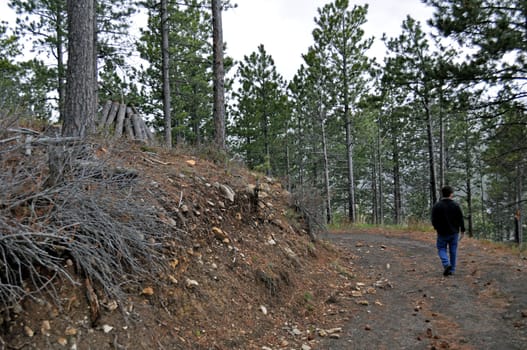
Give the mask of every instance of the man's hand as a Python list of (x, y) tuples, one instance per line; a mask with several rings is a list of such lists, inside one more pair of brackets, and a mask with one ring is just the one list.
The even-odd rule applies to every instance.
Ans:
[(461, 232), (459, 236), (458, 242), (459, 241), (460, 241), (464, 238), (465, 232)]

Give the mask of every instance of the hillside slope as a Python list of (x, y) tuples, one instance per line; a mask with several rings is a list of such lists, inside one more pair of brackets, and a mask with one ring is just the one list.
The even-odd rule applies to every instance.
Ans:
[[(337, 250), (323, 242), (312, 240), (302, 224), (302, 219), (291, 205), (291, 197), (276, 180), (250, 172), (235, 163), (209, 161), (195, 154), (148, 149), (132, 143), (104, 144), (93, 141), (72, 145), (66, 158), (52, 154), (58, 150), (39, 135), (33, 139), (31, 153), (20, 139), (2, 143), (2, 195), (0, 206), (2, 213), (0, 246), (8, 266), (20, 271), (3, 279), (1, 289), (5, 302), (7, 286), (19, 283), (19, 291), (13, 294), (21, 301), (2, 310), (0, 348), (11, 349), (219, 349), (308, 348), (318, 341), (317, 329), (334, 328), (339, 324), (338, 307), (333, 298), (340, 288), (347, 288), (355, 276), (350, 261), (339, 261)], [(40, 255), (27, 258), (32, 263), (17, 262), (16, 254), (24, 255), (16, 232), (23, 232), (24, 244), (39, 251)], [(53, 162), (61, 164), (60, 177), (54, 170)], [(336, 316), (327, 321), (328, 314)]]
[(301, 216), (291, 204), (290, 195), (277, 180), (252, 172), (233, 162), (212, 161), (214, 152), (201, 157), (196, 150), (167, 152), (130, 143), (73, 142), (65, 149), (38, 135), (31, 140), (0, 136), (0, 282), (0, 349), (200, 349), (321, 350), (386, 348), (445, 349), (524, 349), (527, 339), (526, 257), (467, 237), (460, 246), (460, 269), (454, 277), (444, 278), (434, 249), (434, 233), (355, 229), (339, 234), (323, 234), (313, 241)]

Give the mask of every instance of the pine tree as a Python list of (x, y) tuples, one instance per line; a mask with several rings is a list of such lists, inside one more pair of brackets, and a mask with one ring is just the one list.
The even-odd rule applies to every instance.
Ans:
[[(484, 83), (487, 87), (496, 86), (503, 92), (491, 98), (494, 102), (507, 104), (509, 100), (522, 101), (527, 93), (524, 88), (525, 73), (527, 69), (527, 44), (525, 39), (527, 35), (527, 12), (524, 0), (473, 0), (469, 1), (443, 0), (423, 0), (435, 8), (434, 18), (429, 22), (436, 27), (443, 36), (453, 39), (463, 48), (469, 48), (470, 55), (463, 54), (463, 64), (449, 66), (451, 77), (460, 82), (473, 87), (477, 84)], [(525, 109), (524, 101), (521, 107)]]
[[(173, 3), (168, 3), (169, 55), (169, 72), (171, 99), (172, 134), (177, 144), (185, 142), (193, 144), (200, 144), (207, 140), (212, 140), (214, 133), (212, 114), (212, 49), (209, 42), (212, 33), (211, 18), (210, 14), (200, 1), (190, 0), (181, 4)], [(149, 11), (148, 28), (142, 30), (141, 39), (137, 46), (142, 58), (148, 61), (150, 65), (141, 73), (140, 81), (145, 87), (142, 94), (145, 103), (141, 107), (144, 113), (155, 116), (154, 127), (162, 128), (163, 121), (162, 84), (160, 14), (155, 1), (148, 0), (145, 4)]]
[(39, 55), (43, 55), (54, 60), (55, 67), (48, 70), (49, 75), (45, 78), (56, 81), (54, 84), (48, 83), (50, 91), (56, 90), (58, 97), (57, 104), (59, 113), (59, 120), (63, 121), (64, 117), (65, 79), (66, 79), (66, 61), (65, 54), (67, 50), (66, 0), (32, 0), (28, 1), (14, 0), (10, 0), (9, 6), (14, 9), (17, 14), (17, 18), (16, 22), (19, 35), (29, 37), (33, 45), (32, 49)]
[(432, 109), (434, 101), (434, 95), (435, 81), (432, 75), (434, 64), (430, 51), (429, 44), (425, 34), (422, 30), (419, 22), (408, 16), (402, 25), (403, 31), (399, 37), (390, 39), (384, 38), (387, 48), (396, 56), (391, 56), (386, 59), (386, 72), (397, 85), (405, 86), (412, 95), (410, 96), (419, 104), (414, 106), (422, 121), (426, 127), (426, 135), (428, 154), (429, 186), (430, 202), (434, 204), (437, 200), (436, 158), (435, 157), (433, 116)]
[(253, 52), (249, 56), (245, 56), (243, 62), (240, 62), (237, 73), (240, 86), (234, 94), (237, 100), (230, 130), (230, 134), (233, 138), (233, 149), (243, 155), (250, 167), (259, 169), (267, 173), (276, 175), (284, 173), (284, 150), (279, 146), (283, 144), (286, 131), (284, 126), (287, 110), (287, 97), (285, 93), (285, 83), (282, 77), (278, 74), (272, 57), (268, 55), (263, 45), (259, 45), (257, 52)]
[(20, 67), (14, 63), (16, 57), (18, 57), (21, 53), (18, 37), (11, 33), (9, 33), (7, 28), (2, 21), (0, 24), (0, 91), (3, 91), (0, 95), (0, 115), (7, 116), (18, 107), (17, 105), (21, 99), (19, 86), (20, 82)]
[(312, 32), (318, 49), (327, 51), (328, 59), (325, 64), (333, 82), (328, 87), (332, 86), (331, 107), (336, 116), (335, 120), (340, 123), (345, 137), (345, 149), (347, 168), (348, 219), (352, 222), (356, 221), (355, 179), (354, 175), (353, 154), (354, 137), (352, 133), (354, 129), (352, 113), (357, 110), (356, 106), (360, 97), (366, 90), (366, 75), (369, 65), (366, 51), (371, 47), (373, 39), (364, 39), (364, 32), (360, 27), (366, 22), (367, 6), (354, 6), (352, 10), (348, 10), (349, 0), (338, 0), (325, 6), (318, 11), (318, 17), (314, 20), (318, 27)]

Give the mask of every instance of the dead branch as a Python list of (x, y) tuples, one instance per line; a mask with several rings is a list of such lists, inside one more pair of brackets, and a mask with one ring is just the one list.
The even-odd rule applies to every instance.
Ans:
[[(158, 218), (159, 211), (163, 209), (156, 206), (156, 198), (149, 191), (147, 185), (151, 182), (141, 178), (137, 171), (95, 155), (95, 145), (69, 138), (35, 138), (30, 143), (35, 147), (30, 155), (24, 155), (25, 144), (0, 143), (0, 250), (0, 311), (23, 299), (46, 295), (59, 305), (61, 301), (55, 288), (58, 281), (76, 284), (79, 276), (74, 276), (63, 267), (65, 259), (72, 259), (83, 279), (89, 279), (92, 288), (101, 290), (108, 296), (120, 301), (129, 291), (136, 291), (142, 282), (158, 276), (164, 269), (162, 250), (164, 242), (169, 235), (177, 239), (178, 230)], [(56, 166), (61, 175), (61, 181), (47, 181), (52, 176), (48, 156), (51, 149), (62, 155), (56, 159)], [(6, 138), (15, 137), (8, 133)]]

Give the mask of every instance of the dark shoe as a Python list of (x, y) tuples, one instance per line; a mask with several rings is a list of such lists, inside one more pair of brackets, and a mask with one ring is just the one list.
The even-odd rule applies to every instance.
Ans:
[(444, 269), (443, 275), (446, 276), (452, 275), (452, 267), (451, 265), (447, 265)]

